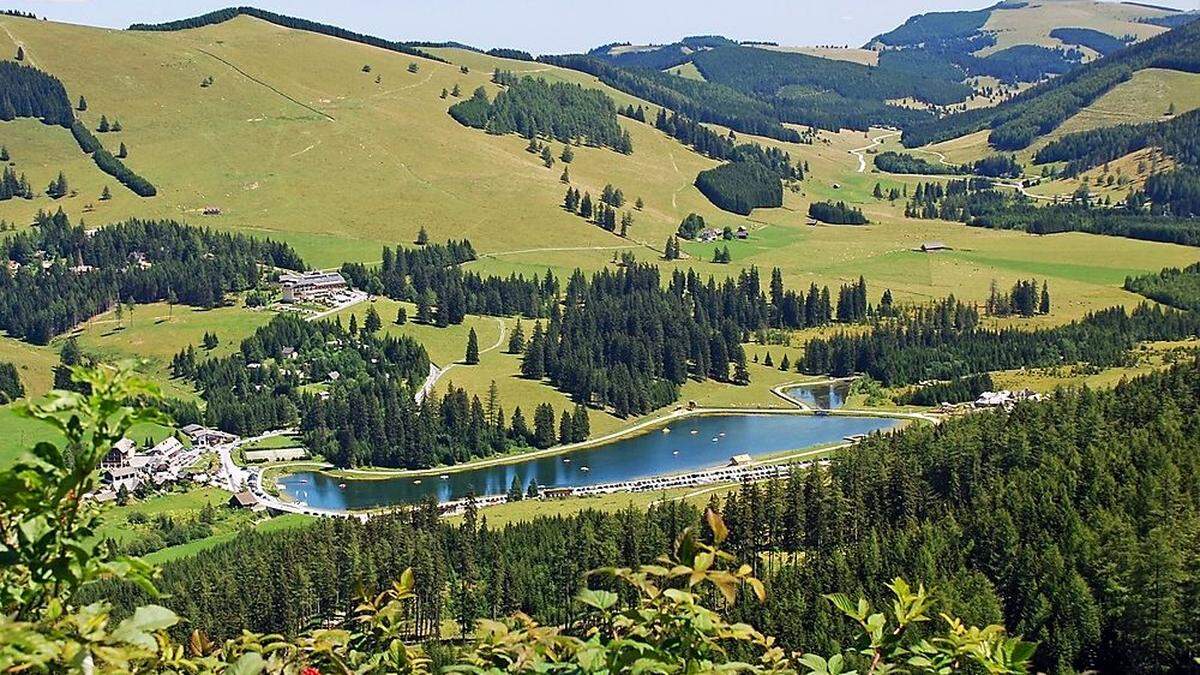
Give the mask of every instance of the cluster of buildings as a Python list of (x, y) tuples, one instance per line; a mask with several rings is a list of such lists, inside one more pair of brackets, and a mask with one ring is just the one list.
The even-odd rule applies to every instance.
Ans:
[(308, 271), (310, 272), (281, 272), (279, 279), (283, 294), (283, 301), (288, 303), (305, 302), (320, 302), (333, 305), (341, 304), (349, 299), (350, 290), (344, 277), (338, 272)]
[[(712, 242), (726, 238), (724, 230), (719, 230), (715, 228), (706, 228), (697, 233), (696, 240), (702, 242)], [(749, 235), (747, 228), (743, 226), (739, 226), (736, 231), (732, 233), (733, 238), (743, 240), (748, 239)]]
[(176, 482), (185, 477), (186, 470), (197, 461), (200, 451), (196, 448), (187, 449), (178, 438), (170, 436), (146, 451), (140, 451), (135, 442), (127, 438), (118, 441), (101, 460), (102, 488), (93, 496), (99, 501), (113, 500), (121, 490), (133, 492), (145, 485), (158, 487)]
[(981, 393), (974, 403), (975, 408), (994, 408), (998, 407), (1009, 408), (1022, 401), (1041, 401), (1041, 395), (1030, 390), (1026, 389), (1015, 391), (1006, 390), (994, 391), (986, 391)]

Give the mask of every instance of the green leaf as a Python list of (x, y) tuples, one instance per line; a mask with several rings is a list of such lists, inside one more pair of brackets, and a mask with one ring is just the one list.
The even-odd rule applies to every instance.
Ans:
[(258, 675), (264, 668), (264, 660), (260, 654), (253, 652), (248, 652), (242, 656), (225, 671), (226, 675)]
[(113, 640), (153, 650), (157, 645), (151, 633), (169, 628), (179, 622), (176, 614), (170, 610), (156, 605), (148, 605), (137, 608), (133, 615), (122, 621), (113, 632), (111, 636)]
[(710, 508), (705, 514), (709, 526), (713, 533), (715, 542), (718, 546), (725, 541), (728, 535), (728, 530), (721, 516)]
[(578, 600), (584, 604), (602, 610), (606, 610), (614, 606), (619, 599), (617, 594), (609, 591), (601, 590), (585, 589), (578, 594)]

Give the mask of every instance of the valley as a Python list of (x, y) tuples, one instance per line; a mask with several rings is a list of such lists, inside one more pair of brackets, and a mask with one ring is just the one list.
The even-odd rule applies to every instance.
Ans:
[[(919, 646), (898, 627), (895, 653), (841, 651), (867, 623), (849, 596), (887, 604), (908, 577), (974, 630), (941, 672), (1193, 672), (1199, 501), (1196, 420), (1200, 343), (1200, 13), (1133, 3), (1033, 0), (933, 12), (914, 0), (911, 19), (876, 36), (792, 46), (762, 35), (670, 34), (654, 45), (619, 41), (560, 53), (415, 40), (393, 36), (395, 8), (378, 8), (380, 31), (243, 7), (121, 29), (0, 12), (0, 451), (0, 523), (0, 553), (18, 562), (0, 574), (0, 630), (55, 644), (35, 658), (56, 665), (77, 638), (46, 628), (53, 608), (93, 607), (115, 627), (95, 672), (117, 672), (126, 658), (152, 672), (417, 672), (463, 663), (527, 673), (500, 655), (550, 630), (561, 652), (525, 652), (539, 667), (618, 645), (594, 620), (642, 622), (631, 610), (704, 611), (696, 660), (677, 642), (636, 650), (667, 673), (684, 660), (705, 671), (752, 653), (766, 672), (866, 672)], [(647, 576), (619, 595), (584, 573), (614, 566)], [(674, 555), (661, 579), (697, 602), (645, 591), (660, 555)], [(35, 657), (0, 644), (0, 670), (31, 668)], [(717, 636), (726, 618), (758, 626), (788, 651), (735, 629)], [(616, 650), (591, 664), (608, 673), (634, 669)], [(171, 642), (183, 639), (191, 662), (168, 664)], [(167, 594), (155, 610), (148, 588), (150, 569)], [(1143, 598), (1161, 596), (1170, 609), (1150, 616)], [(61, 7), (50, 16), (87, 16), (88, 9)]]

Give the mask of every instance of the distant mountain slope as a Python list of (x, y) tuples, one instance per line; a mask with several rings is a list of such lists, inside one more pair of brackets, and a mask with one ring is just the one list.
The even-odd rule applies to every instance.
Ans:
[(156, 24), (135, 23), (128, 28), (134, 31), (173, 31), (197, 28), (225, 22), (241, 16), (249, 16), (284, 27), (307, 31), (360, 43), (375, 47), (436, 60), (440, 59), (424, 51), (403, 43), (385, 40), (374, 36), (366, 35), (342, 28), (305, 19), (284, 15), (253, 7), (242, 6), (218, 10), (194, 17)]
[(867, 46), (881, 51), (880, 64), (901, 64), (913, 61), (925, 64), (938, 61), (959, 68), (966, 76), (992, 76), (1009, 83), (1038, 81), (1048, 76), (1063, 74), (1096, 57), (1115, 52), (1129, 42), (1146, 39), (1162, 32), (1164, 28), (1151, 22), (1174, 16), (1179, 12), (1160, 8), (1083, 0), (1037, 0), (1030, 2), (1008, 0), (980, 10), (929, 13), (913, 16), (900, 27), (871, 39)]
[(993, 108), (979, 109), (914, 125), (905, 130), (903, 141), (908, 148), (957, 137), (990, 128), (989, 143), (999, 150), (1018, 150), (1027, 147), (1037, 137), (1051, 132), (1067, 119), (1121, 82), (1128, 80), (1133, 73), (1144, 68), (1155, 67), (1200, 73), (1200, 23), (1192, 23), (1119, 51), (1110, 56), (1092, 62), (1063, 76), (1037, 86)]

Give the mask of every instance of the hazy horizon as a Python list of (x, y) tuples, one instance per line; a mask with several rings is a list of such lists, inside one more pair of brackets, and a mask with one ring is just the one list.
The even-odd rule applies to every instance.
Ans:
[[(252, 6), (331, 24), (393, 40), (456, 41), (483, 48), (512, 47), (538, 53), (578, 52), (609, 42), (656, 43), (671, 42), (688, 35), (717, 34), (740, 40), (764, 40), (790, 45), (837, 45), (860, 46), (873, 36), (897, 26), (912, 15), (926, 12), (974, 9), (994, 4), (988, 0), (973, 3), (968, 0), (902, 0), (883, 4), (869, 0), (817, 1), (753, 0), (738, 4), (738, 12), (730, 12), (728, 3), (711, 0), (648, 3), (638, 0), (613, 0), (599, 4), (568, 7), (560, 0), (516, 0), (503, 4), (478, 0), (453, 0), (430, 4), (353, 1), (341, 3), (261, 0)], [(144, 0), (18, 0), (6, 4), (7, 8), (29, 11), (52, 20), (122, 29), (135, 22), (160, 22), (193, 16), (232, 5), (228, 0), (183, 0), (167, 3)], [(1200, 8), (1200, 0), (1178, 0), (1154, 4), (1185, 10)]]

